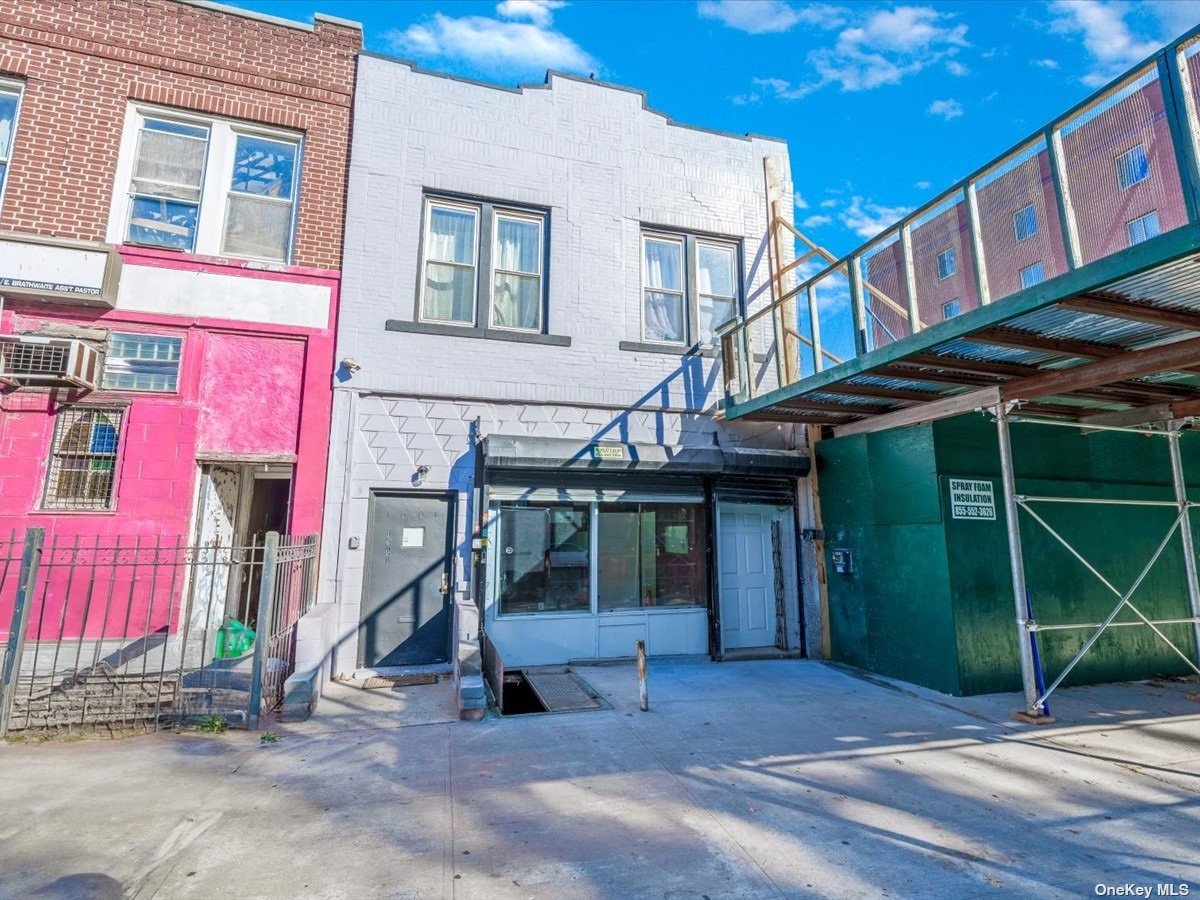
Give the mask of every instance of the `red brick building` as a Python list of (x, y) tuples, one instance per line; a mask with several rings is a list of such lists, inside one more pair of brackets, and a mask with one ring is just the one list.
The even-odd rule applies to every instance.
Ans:
[[(150, 0), (0, 0), (0, 460), (0, 531), (43, 525), (49, 536), (142, 535), (207, 545), (269, 530), (314, 533), (320, 530), (328, 441), (350, 116), (360, 26), (320, 16), (309, 26), (207, 4)], [(219, 602), (198, 615), (213, 622), (245, 612)], [(0, 629), (9, 620), (0, 597)]]

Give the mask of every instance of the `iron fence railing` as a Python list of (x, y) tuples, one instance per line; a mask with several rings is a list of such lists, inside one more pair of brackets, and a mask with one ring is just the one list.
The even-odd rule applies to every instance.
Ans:
[[(807, 241), (798, 260), (785, 264), (777, 247), (772, 254), (773, 298), (721, 328), (727, 403), (733, 406), (791, 384), (849, 358), (876, 350), (946, 319), (1011, 298), (1041, 283), (1142, 244), (1137, 261), (1154, 263), (1155, 238), (1180, 228), (1200, 225), (1200, 119), (1200, 29), (1192, 30), (944, 193), (839, 260)], [(770, 212), (772, 233), (785, 229), (802, 238), (774, 208)], [(800, 282), (789, 289), (783, 279), (794, 277)]]
[(317, 538), (268, 535), (246, 541), (189, 546), (181, 538), (110, 536), (46, 539), (42, 528), (0, 541), (0, 623), (7, 627), (0, 669), (0, 737), (8, 731), (157, 728), (193, 718), (213, 715), (233, 724), (257, 727), (261, 713), (276, 708), (282, 700), (284, 682), (294, 669), (295, 625), (314, 602)]

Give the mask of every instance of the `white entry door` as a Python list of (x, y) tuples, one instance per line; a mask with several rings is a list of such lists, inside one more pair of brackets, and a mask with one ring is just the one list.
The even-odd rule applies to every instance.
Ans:
[(776, 507), (756, 504), (722, 503), (719, 510), (719, 569), (720, 612), (724, 649), (772, 647), (776, 645), (776, 594), (771, 531), (771, 523), (784, 514)]

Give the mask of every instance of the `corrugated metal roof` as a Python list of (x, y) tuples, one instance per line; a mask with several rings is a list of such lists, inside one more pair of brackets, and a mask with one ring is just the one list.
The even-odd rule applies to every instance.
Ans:
[[(837, 425), (986, 387), (1001, 386), (1200, 336), (1200, 252), (1194, 249), (1187, 255), (1138, 273), (1059, 295), (1039, 304), (1012, 304), (1012, 317), (997, 316), (1012, 297), (900, 340), (883, 349), (802, 380), (771, 395), (771, 402), (731, 404), (728, 417), (756, 416)], [(1196, 402), (1200, 411), (1200, 351), (1194, 372), (1157, 371), (1135, 377), (1114, 375), (1110, 382), (1058, 394), (1022, 398), (1041, 411), (1071, 417), (1083, 413), (1165, 403)]]

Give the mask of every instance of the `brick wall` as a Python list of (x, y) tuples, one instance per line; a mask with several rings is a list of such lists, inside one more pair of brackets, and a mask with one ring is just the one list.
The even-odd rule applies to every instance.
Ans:
[(134, 100), (300, 130), (306, 138), (294, 259), (299, 266), (340, 268), (346, 168), (356, 55), (363, 39), (359, 29), (318, 17), (313, 28), (286, 25), (170, 0), (0, 0), (0, 75), (22, 79), (25, 89), (0, 220), (0, 229), (102, 241), (108, 223), (115, 171), (127, 104)]

